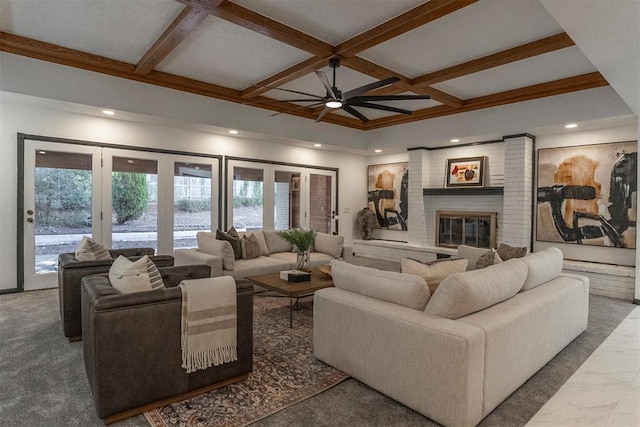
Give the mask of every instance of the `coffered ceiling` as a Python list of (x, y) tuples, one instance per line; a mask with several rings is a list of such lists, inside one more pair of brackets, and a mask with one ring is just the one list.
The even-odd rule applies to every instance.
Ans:
[(379, 103), (412, 111), (411, 115), (358, 107), (354, 108), (371, 120), (365, 123), (342, 110), (331, 110), (322, 121), (362, 130), (374, 129), (608, 86), (604, 77), (537, 0), (233, 0), (0, 0), (0, 51), (25, 56), (265, 109), (265, 115), (284, 113), (315, 120), (325, 107), (308, 108), (309, 103), (270, 101), (306, 98), (297, 91), (325, 97), (326, 92), (314, 71), (323, 70), (332, 79), (329, 58), (341, 58), (341, 65), (336, 71), (336, 85), (343, 91), (395, 76), (398, 82), (372, 91), (367, 95), (416, 94), (432, 96), (429, 100), (383, 101)]

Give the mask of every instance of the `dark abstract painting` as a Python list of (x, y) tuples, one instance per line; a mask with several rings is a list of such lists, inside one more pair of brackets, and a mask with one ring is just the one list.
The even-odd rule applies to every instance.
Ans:
[(368, 202), (369, 208), (375, 212), (377, 221), (377, 228), (382, 228), (394, 230), (407, 230), (408, 210), (408, 162), (397, 163), (378, 165), (370, 165), (368, 168)]
[(538, 241), (557, 242), (623, 248), (636, 248), (637, 180), (637, 142), (630, 142), (599, 144), (562, 148), (544, 149), (538, 150), (538, 173), (536, 237)]

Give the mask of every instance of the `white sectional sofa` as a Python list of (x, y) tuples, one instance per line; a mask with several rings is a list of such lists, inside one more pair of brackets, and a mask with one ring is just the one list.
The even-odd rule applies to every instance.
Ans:
[(555, 247), (544, 251), (478, 270), (456, 273), (445, 278), (432, 296), (422, 277), (406, 274), (380, 271), (339, 262), (331, 263), (335, 287), (316, 292), (314, 298), (314, 351), (315, 357), (445, 426), (475, 426), (497, 406), (587, 328), (589, 284), (587, 277), (562, 274), (562, 253)]
[[(260, 245), (260, 256), (252, 259), (234, 259), (232, 251), (224, 250), (222, 244), (217, 244), (215, 240), (215, 233), (198, 233), (198, 248), (182, 249), (174, 249), (175, 266), (183, 265), (204, 264), (211, 266), (211, 273), (212, 277), (227, 275), (240, 279), (256, 275), (278, 272), (284, 270), (295, 269), (297, 253), (293, 251), (293, 246), (278, 235), (276, 230), (254, 230), (247, 232), (256, 236)], [(313, 248), (310, 255), (311, 267), (318, 267), (324, 264), (329, 264), (332, 260), (339, 259), (349, 260), (353, 254), (350, 246), (344, 246), (344, 236), (321, 233), (317, 233)], [(240, 232), (241, 237), (246, 233)]]

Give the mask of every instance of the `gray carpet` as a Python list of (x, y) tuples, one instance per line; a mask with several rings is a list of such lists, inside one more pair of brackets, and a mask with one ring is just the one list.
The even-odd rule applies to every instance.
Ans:
[[(57, 290), (45, 290), (0, 296), (0, 425), (9, 427), (20, 426), (99, 426), (103, 423), (96, 417), (90, 390), (86, 379), (82, 358), (82, 342), (69, 343), (61, 332)], [(589, 324), (588, 329), (496, 409), (482, 422), (480, 426), (523, 426), (630, 312), (635, 306), (628, 302), (599, 296), (591, 296)], [(258, 426), (325, 426), (345, 425), (378, 426), (385, 425), (428, 426), (437, 425), (424, 417), (355, 380), (349, 379), (314, 397), (279, 412), (254, 424)], [(355, 263), (397, 271), (398, 263), (356, 258)], [(144, 417), (139, 416), (113, 425), (119, 426), (148, 426)]]

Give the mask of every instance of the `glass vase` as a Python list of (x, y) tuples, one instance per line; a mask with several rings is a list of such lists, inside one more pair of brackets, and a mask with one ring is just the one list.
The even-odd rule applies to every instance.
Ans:
[(311, 271), (310, 264), (310, 250), (307, 250), (303, 251), (298, 251), (297, 254), (297, 259), (296, 268), (297, 270), (306, 271)]

